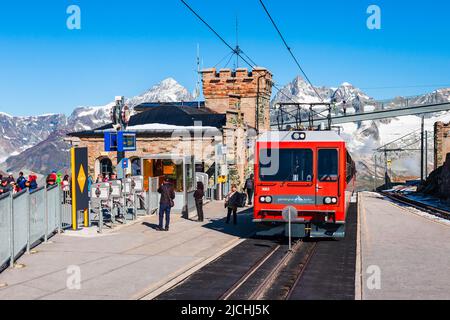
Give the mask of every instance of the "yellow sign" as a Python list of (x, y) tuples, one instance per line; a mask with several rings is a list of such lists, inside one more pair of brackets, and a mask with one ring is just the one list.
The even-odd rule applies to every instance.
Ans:
[(227, 177), (224, 175), (222, 175), (218, 177), (218, 182), (221, 183), (226, 183), (227, 181)]
[(86, 181), (86, 177), (85, 172), (83, 166), (84, 165), (80, 165), (79, 173), (77, 179), (81, 194), (82, 192), (83, 194)]

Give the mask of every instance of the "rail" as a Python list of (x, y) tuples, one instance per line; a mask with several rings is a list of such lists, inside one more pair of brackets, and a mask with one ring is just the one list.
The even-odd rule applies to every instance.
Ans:
[(0, 196), (0, 271), (9, 266), (14, 266), (15, 261), (25, 252), (29, 253), (32, 248), (43, 242), (47, 242), (49, 238), (66, 227), (67, 222), (63, 214), (63, 194), (61, 190), (58, 186), (53, 186), (48, 188), (42, 187), (30, 192), (24, 190), (16, 194), (8, 193)]
[(413, 207), (420, 210), (423, 210), (431, 214), (445, 219), (450, 220), (450, 212), (418, 201), (411, 199), (397, 193), (382, 191), (379, 193), (385, 196), (394, 201), (396, 201)]

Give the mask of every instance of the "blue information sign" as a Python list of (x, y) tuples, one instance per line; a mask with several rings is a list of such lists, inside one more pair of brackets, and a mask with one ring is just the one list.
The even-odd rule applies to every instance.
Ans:
[(105, 151), (109, 152), (116, 151), (122, 152), (129, 151), (136, 151), (136, 133), (130, 132), (118, 131), (120, 132), (105, 132), (104, 137), (104, 147)]

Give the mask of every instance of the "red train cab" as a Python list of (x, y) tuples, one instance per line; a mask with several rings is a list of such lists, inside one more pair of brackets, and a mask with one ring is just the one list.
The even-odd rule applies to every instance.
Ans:
[(346, 212), (354, 189), (355, 165), (346, 148), (345, 142), (335, 131), (270, 131), (261, 135), (256, 143), (255, 170), (254, 222), (272, 226), (276, 224), (287, 224), (282, 213), (288, 209), (296, 215), (292, 227), (295, 236), (302, 237), (325, 237), (340, 238), (345, 236)]

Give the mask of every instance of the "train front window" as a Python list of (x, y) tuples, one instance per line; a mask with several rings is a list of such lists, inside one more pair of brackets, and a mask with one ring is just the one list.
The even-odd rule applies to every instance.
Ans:
[(318, 177), (319, 181), (324, 182), (330, 181), (334, 182), (338, 180), (338, 151), (335, 149), (322, 149), (318, 151)]
[(313, 180), (313, 151), (310, 149), (261, 149), (259, 155), (259, 175), (261, 181), (274, 182), (309, 182)]

